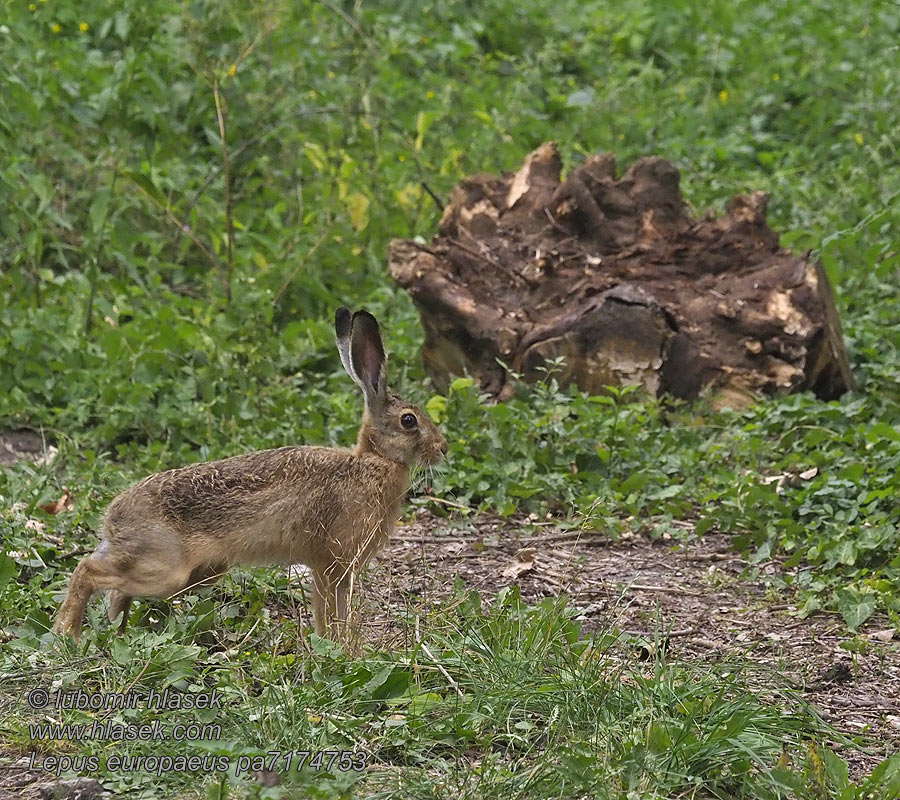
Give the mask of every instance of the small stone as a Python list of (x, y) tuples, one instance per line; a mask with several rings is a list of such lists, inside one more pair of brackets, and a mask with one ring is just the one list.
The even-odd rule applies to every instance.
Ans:
[(98, 780), (91, 778), (80, 778), (72, 780), (65, 780), (39, 786), (42, 800), (98, 800), (105, 796), (102, 786)]

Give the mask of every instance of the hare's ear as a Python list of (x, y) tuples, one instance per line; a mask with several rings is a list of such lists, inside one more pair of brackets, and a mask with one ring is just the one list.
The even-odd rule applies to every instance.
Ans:
[(350, 341), (352, 321), (352, 316), (350, 310), (346, 307), (342, 306), (336, 310), (335, 317), (335, 326), (336, 342), (341, 362), (345, 370), (352, 379), (362, 388), (364, 388), (361, 381), (354, 371), (350, 354)]
[(383, 405), (387, 395), (385, 372), (386, 356), (378, 324), (375, 318), (368, 311), (360, 310), (353, 315), (350, 338), (350, 353), (352, 370), (363, 389), (367, 408), (371, 411), (376, 411)]

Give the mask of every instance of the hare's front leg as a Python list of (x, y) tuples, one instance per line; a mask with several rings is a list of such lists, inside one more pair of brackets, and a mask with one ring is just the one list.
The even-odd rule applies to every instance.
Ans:
[(314, 627), (316, 634), (321, 637), (325, 637), (327, 625), (334, 613), (335, 601), (333, 584), (324, 570), (313, 570), (313, 605)]
[(313, 604), (314, 625), (316, 634), (323, 637), (329, 635), (336, 640), (340, 640), (348, 620), (349, 596), (353, 580), (352, 572), (347, 570), (335, 575), (335, 569), (314, 569)]

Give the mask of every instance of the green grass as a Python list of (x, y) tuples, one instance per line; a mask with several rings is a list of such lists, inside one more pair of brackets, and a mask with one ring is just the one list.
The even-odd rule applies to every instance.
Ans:
[[(149, 471), (291, 442), (349, 444), (354, 438), (361, 402), (336, 359), (330, 321), (336, 305), (368, 306), (384, 322), (393, 383), (439, 418), (452, 444), (446, 465), (434, 478), (435, 493), (477, 510), (552, 512), (563, 525), (588, 525), (616, 536), (627, 527), (684, 536), (675, 519), (726, 532), (760, 564), (777, 559), (776, 589), (797, 597), (804, 612), (838, 609), (851, 633), (875, 614), (900, 627), (900, 205), (896, 188), (900, 14), (892, 2), (597, 2), (275, 3), (39, 1), (3, 5), (0, 50), (6, 70), (0, 94), (0, 426), (41, 429), (60, 449), (54, 462), (0, 470), (0, 619), (5, 692), (17, 691), (49, 671), (67, 686), (102, 688), (220, 685), (241, 699), (229, 706), (227, 755), (267, 746), (362, 746), (382, 767), (361, 777), (388, 795), (651, 796), (890, 796), (896, 760), (864, 786), (841, 788), (841, 764), (821, 746), (818, 722), (788, 697), (778, 696), (793, 717), (778, 723), (769, 697), (745, 688), (746, 666), (728, 679), (681, 664), (617, 667), (604, 658), (580, 660), (587, 647), (559, 609), (524, 610), (511, 600), (485, 615), (451, 612), (424, 627), (428, 647), (465, 693), (461, 699), (419, 649), (346, 658), (320, 642), (306, 653), (302, 631), (266, 611), (286, 581), (263, 571), (189, 599), (154, 633), (146, 622), (121, 642), (109, 635), (97, 603), (83, 652), (38, 649), (78, 551), (93, 545), (104, 506), (120, 490)], [(433, 235), (440, 214), (420, 182), (444, 197), (464, 174), (515, 168), (529, 149), (554, 138), (570, 167), (589, 153), (613, 150), (622, 165), (653, 152), (679, 165), (686, 199), (696, 212), (721, 208), (734, 193), (761, 188), (771, 193), (770, 220), (787, 245), (821, 258), (834, 284), (859, 391), (829, 404), (806, 395), (770, 400), (738, 414), (652, 401), (625, 389), (601, 398), (559, 391), (552, 378), (492, 407), (463, 379), (444, 397), (432, 394), (417, 358), (422, 336), (412, 302), (391, 284), (384, 262), (390, 238)], [(147, 798), (187, 790), (187, 778), (144, 775), (133, 779)], [(297, 776), (336, 797), (360, 776)], [(494, 625), (514, 629), (491, 662), (478, 643)], [(74, 511), (50, 517), (38, 507), (59, 497), (65, 485), (75, 497)], [(3, 727), (4, 739), (27, 745), (22, 719)], [(535, 650), (521, 637), (537, 625), (549, 637)], [(746, 726), (717, 739), (716, 718)], [(813, 478), (767, 481), (816, 468)], [(676, 698), (696, 703), (684, 720)], [(238, 780), (234, 796), (254, 795)]]
[[(747, 688), (748, 667), (735, 661), (700, 668), (658, 660), (638, 661), (626, 643), (609, 634), (583, 639), (564, 601), (547, 600), (536, 608), (526, 607), (511, 590), (485, 609), (476, 594), (463, 594), (422, 621), (428, 633), (417, 645), (347, 659), (332, 643), (313, 636), (305, 652), (285, 633), (249, 628), (237, 648), (222, 642), (188, 643), (197, 623), (172, 621), (160, 632), (143, 632), (123, 640), (103, 633), (98, 644), (56, 652), (38, 651), (27, 637), (19, 638), (7, 659), (21, 668), (9, 690), (23, 694), (53, 669), (55, 690), (106, 694), (127, 689), (144, 696), (170, 685), (193, 693), (217, 691), (224, 699), (225, 711), (167, 712), (148, 709), (144, 700), (133, 710), (55, 712), (65, 724), (153, 724), (174, 736), (176, 722), (222, 726), (200, 742), (85, 742), (77, 752), (97, 760), (93, 772), (107, 779), (110, 787), (136, 797), (198, 796), (192, 776), (170, 771), (154, 780), (108, 768), (108, 758), (206, 756), (211, 763), (207, 797), (276, 797), (285, 796), (340, 797), (351, 791), (365, 797), (628, 797), (659, 798), (696, 796), (726, 798), (827, 797), (861, 798), (882, 786), (878, 775), (857, 785), (848, 781), (846, 764), (823, 743), (835, 736), (771, 676), (760, 674), (766, 689)], [(365, 753), (365, 770), (290, 769), (278, 790), (261, 791), (250, 768), (286, 764), (284, 753), (296, 750)], [(31, 727), (47, 717), (20, 704), (3, 731), (12, 742), (30, 746)], [(895, 758), (883, 767), (885, 791), (900, 785), (900, 762)]]

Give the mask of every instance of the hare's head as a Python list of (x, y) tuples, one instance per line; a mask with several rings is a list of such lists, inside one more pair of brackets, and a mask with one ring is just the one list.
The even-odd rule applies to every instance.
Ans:
[(336, 311), (335, 326), (338, 350), (345, 370), (362, 389), (365, 399), (365, 412), (357, 447), (360, 452), (373, 452), (387, 459), (407, 467), (436, 464), (446, 452), (447, 443), (445, 438), (422, 410), (391, 392), (387, 387), (385, 371), (386, 356), (377, 320), (364, 309), (352, 314), (345, 306)]

